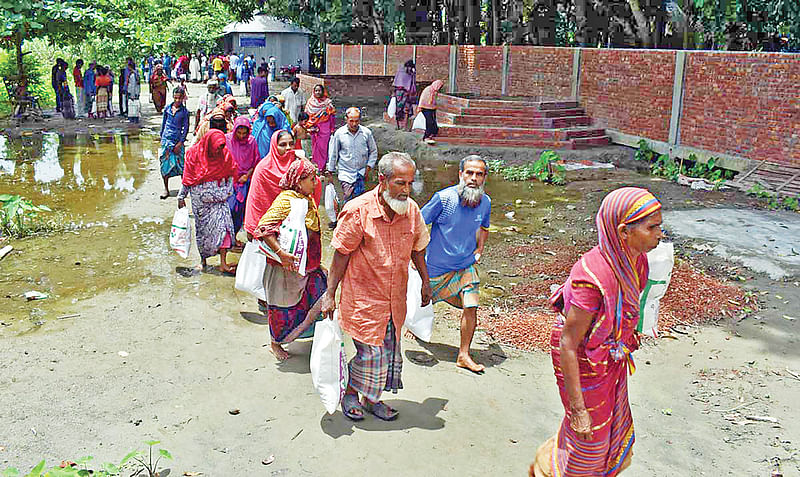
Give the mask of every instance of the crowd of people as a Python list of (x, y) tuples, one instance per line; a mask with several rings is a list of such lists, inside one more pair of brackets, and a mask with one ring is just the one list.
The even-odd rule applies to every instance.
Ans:
[(108, 118), (116, 115), (113, 95), (115, 79), (117, 83), (119, 115), (127, 118), (132, 123), (140, 122), (141, 105), (140, 100), (142, 76), (133, 59), (128, 57), (116, 78), (111, 65), (101, 65), (92, 60), (84, 69), (84, 61), (80, 59), (76, 60), (72, 72), (75, 95), (70, 90), (67, 72), (69, 64), (59, 57), (52, 69), (51, 82), (56, 98), (56, 111), (63, 114), (64, 119), (87, 118)]
[[(169, 54), (147, 66), (153, 102), (162, 116), (160, 159), (164, 188), (161, 198), (169, 198), (169, 178), (181, 177), (178, 208), (191, 202), (202, 269), (211, 256), (220, 255), (219, 272), (234, 275), (237, 266), (228, 259), (247, 242), (259, 241), (268, 253), (263, 278), (265, 300), (258, 299), (258, 309), (268, 317), (272, 351), (279, 361), (291, 358), (284, 345), (312, 333), (314, 320), (329, 318), (338, 308), (340, 327), (353, 338), (357, 354), (349, 362), (349, 379), (341, 404), (343, 414), (353, 420), (364, 420), (367, 413), (384, 420), (396, 419), (399, 413), (381, 399), (382, 392), (403, 389), (401, 333), (406, 315), (409, 263), (420, 277), (422, 304), (444, 302), (461, 310), (460, 337), (456, 366), (480, 374), (485, 370), (469, 353), (478, 317), (480, 277), (477, 270), (489, 235), (491, 200), (483, 189), (489, 172), (485, 158), (472, 154), (459, 163), (459, 183), (436, 192), (421, 209), (410, 197), (418, 166), (407, 153), (391, 152), (379, 158), (373, 131), (362, 125), (359, 108), (347, 108), (342, 126), (336, 128), (336, 108), (323, 85), (316, 85), (307, 99), (296, 79), (279, 95), (271, 95), (264, 65), (248, 80), (252, 115), (241, 115), (227, 79), (242, 81), (241, 65), (250, 70), (252, 58), (180, 57), (173, 63)], [(561, 314), (551, 332), (552, 361), (565, 415), (556, 434), (539, 447), (529, 471), (531, 476), (617, 475), (630, 465), (634, 440), (633, 423), (627, 395), (627, 375), (634, 373), (632, 354), (637, 348), (638, 297), (648, 278), (647, 255), (661, 240), (661, 203), (646, 189), (626, 187), (608, 193), (597, 214), (598, 245), (579, 259), (566, 282), (553, 293), (550, 304)], [(436, 80), (417, 95), (414, 63), (410, 60), (399, 69), (393, 83), (397, 129), (408, 128), (408, 119), (420, 112), (426, 119), (425, 141), (436, 136), (436, 97), (444, 82)], [(92, 63), (83, 71), (80, 59), (73, 70), (80, 114), (99, 116), (113, 114), (111, 93), (115, 78), (109, 68)], [(281, 246), (282, 225), (297, 203), (302, 203), (307, 237), (306, 262)], [(207, 90), (193, 115), (186, 107), (186, 87), (180, 83), (172, 89), (172, 103), (165, 104), (173, 67), (181, 77), (185, 62), (193, 81), (205, 81)], [(136, 119), (140, 77), (131, 58), (118, 76), (128, 116)], [(66, 115), (72, 103), (62, 59), (53, 69), (53, 86), (59, 94), (59, 107)], [(334, 254), (329, 270), (322, 265), (322, 219), (319, 212), (325, 183), (325, 206)], [(377, 186), (368, 191), (365, 186), (376, 175)], [(191, 132), (193, 145), (186, 147)]]

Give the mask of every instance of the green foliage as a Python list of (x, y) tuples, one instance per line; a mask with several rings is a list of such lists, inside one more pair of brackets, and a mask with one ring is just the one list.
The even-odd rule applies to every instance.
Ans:
[(535, 162), (513, 166), (506, 166), (504, 161), (500, 160), (490, 160), (486, 162), (490, 173), (500, 173), (505, 180), (514, 181), (525, 181), (533, 179), (537, 179), (541, 182), (550, 183), (557, 185), (563, 185), (566, 183), (565, 174), (565, 168), (557, 162), (561, 160), (559, 155), (555, 152), (550, 150), (545, 150)]
[(796, 196), (779, 196), (775, 193), (769, 191), (760, 184), (756, 182), (751, 188), (747, 190), (746, 194), (762, 199), (766, 199), (766, 203), (767, 207), (773, 210), (787, 210), (796, 212), (800, 212), (800, 199)]
[[(42, 62), (39, 57), (34, 54), (28, 54), (23, 57), (28, 81), (27, 91), (31, 95), (38, 96), (41, 107), (47, 107), (55, 105), (55, 94), (50, 84), (50, 72), (47, 63)], [(0, 50), (0, 77), (7, 78), (17, 76), (17, 67), (14, 55), (5, 50)], [(6, 116), (12, 113), (12, 107), (5, 87), (0, 87), (0, 116)]]
[(165, 47), (167, 51), (176, 52), (195, 53), (199, 51), (217, 51), (217, 39), (222, 36), (224, 24), (219, 23), (215, 18), (193, 14), (187, 14), (175, 18), (167, 27), (163, 33), (166, 40)]
[(735, 172), (717, 166), (718, 159), (710, 158), (706, 163), (702, 163), (694, 154), (690, 154), (686, 160), (680, 162), (666, 154), (659, 154), (651, 148), (648, 142), (643, 139), (638, 142), (639, 147), (634, 154), (635, 160), (649, 162), (651, 174), (674, 181), (681, 175), (693, 178), (701, 178), (720, 186), (726, 181), (734, 177)]
[[(137, 476), (158, 477), (160, 473), (158, 463), (162, 458), (172, 460), (172, 455), (165, 449), (158, 449), (155, 462), (153, 459), (153, 447), (161, 443), (158, 441), (145, 441), (149, 448), (149, 458), (146, 458), (148, 452), (139, 450), (130, 451), (119, 463), (104, 462), (93, 466), (94, 456), (86, 456), (76, 460), (73, 466), (62, 467), (58, 465), (45, 470), (46, 464), (44, 460), (40, 461), (32, 470), (25, 474), (25, 477), (121, 477), (124, 470), (128, 472), (124, 475)], [(21, 477), (22, 475), (18, 469), (11, 467), (0, 472), (0, 477)], [(90, 467), (97, 467), (91, 470)]]
[(7, 236), (22, 237), (31, 235), (42, 232), (51, 231), (53, 227), (52, 223), (46, 222), (38, 215), (43, 212), (53, 212), (50, 208), (44, 205), (35, 205), (29, 200), (25, 199), (18, 195), (6, 194), (0, 194), (0, 234)]

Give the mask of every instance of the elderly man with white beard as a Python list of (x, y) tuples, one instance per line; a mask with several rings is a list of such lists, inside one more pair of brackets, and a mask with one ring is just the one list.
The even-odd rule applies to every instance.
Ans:
[[(339, 307), (340, 327), (353, 338), (357, 353), (349, 364), (349, 381), (342, 402), (343, 414), (353, 420), (362, 420), (366, 411), (383, 420), (394, 420), (399, 413), (379, 399), (383, 391), (396, 392), (403, 387), (401, 379), (402, 363), (400, 332), (406, 318), (406, 297), (409, 262), (413, 261), (422, 279), (421, 293), (423, 306), (430, 302), (431, 292), (425, 260), (425, 250), (430, 238), (419, 208), (409, 195), (416, 171), (415, 163), (407, 153), (391, 152), (382, 157), (378, 163), (379, 186), (347, 202), (339, 216), (331, 243), (335, 251), (328, 278), (328, 289), (321, 299), (321, 312), (329, 317), (336, 307), (335, 299), (338, 286), (342, 284)], [(359, 393), (364, 400), (359, 402)]]
[(430, 243), (427, 250), (426, 260), (433, 296), (433, 302), (444, 301), (455, 307), (463, 310), (461, 317), (460, 344), (456, 365), (476, 373), (484, 372), (485, 367), (475, 362), (468, 353), (476, 327), (480, 283), (475, 264), (480, 260), (486, 240), (490, 223), (491, 199), (484, 192), (484, 184), (488, 173), (486, 161), (478, 155), (471, 155), (461, 159), (459, 167), (459, 184), (437, 191), (421, 211), (426, 224), (432, 224)]

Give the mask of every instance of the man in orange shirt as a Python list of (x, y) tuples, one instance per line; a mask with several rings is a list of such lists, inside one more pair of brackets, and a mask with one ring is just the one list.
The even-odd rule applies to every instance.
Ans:
[[(322, 299), (322, 312), (329, 317), (336, 307), (335, 301), (336, 291), (341, 281), (342, 289), (339, 307), (340, 323), (343, 330), (352, 336), (358, 354), (349, 362), (349, 382), (342, 404), (343, 413), (352, 420), (363, 420), (365, 410), (384, 420), (394, 420), (399, 413), (379, 400), (383, 390), (395, 392), (402, 387), (401, 377), (402, 363), (400, 332), (406, 317), (406, 293), (409, 261), (413, 261), (422, 279), (422, 305), (428, 305), (432, 294), (425, 259), (425, 252), (430, 236), (418, 206), (409, 196), (416, 169), (415, 163), (407, 153), (391, 152), (382, 157), (378, 164), (379, 185), (371, 191), (348, 202), (341, 212), (331, 244), (335, 251), (328, 279), (328, 288)], [(359, 403), (358, 393), (364, 397)]]

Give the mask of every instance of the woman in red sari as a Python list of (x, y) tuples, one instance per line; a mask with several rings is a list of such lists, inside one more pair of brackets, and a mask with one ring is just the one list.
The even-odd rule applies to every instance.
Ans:
[(308, 130), (311, 134), (312, 144), (312, 162), (316, 164), (320, 171), (324, 171), (328, 160), (328, 147), (335, 125), (335, 114), (336, 110), (323, 85), (316, 85), (313, 90), (313, 94), (306, 103), (305, 112), (310, 116), (306, 123)]
[(163, 67), (160, 63), (156, 63), (154, 67), (154, 71), (149, 80), (151, 99), (157, 112), (161, 113), (166, 103), (167, 95), (167, 86), (168, 78), (163, 71)]
[(627, 375), (635, 370), (631, 354), (639, 346), (635, 331), (639, 316), (639, 295), (647, 281), (648, 269), (646, 253), (657, 246), (661, 237), (661, 203), (646, 189), (627, 187), (610, 192), (603, 201), (596, 218), (599, 244), (584, 255), (573, 267), (569, 279), (550, 297), (554, 308), (564, 315), (554, 325), (551, 340), (553, 364), (562, 402), (566, 414), (558, 432), (539, 448), (530, 470), (530, 476), (541, 477), (616, 476), (630, 465), (634, 435), (632, 417), (627, 394)]

